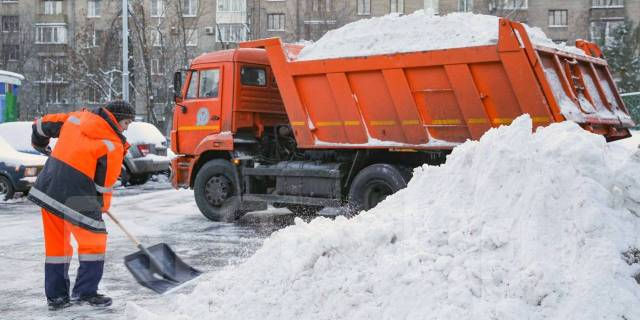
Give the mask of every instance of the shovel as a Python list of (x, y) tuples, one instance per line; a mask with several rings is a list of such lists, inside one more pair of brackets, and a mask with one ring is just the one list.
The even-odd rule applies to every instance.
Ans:
[(125, 265), (137, 281), (141, 285), (161, 294), (177, 287), (199, 276), (202, 272), (188, 265), (181, 260), (167, 244), (162, 243), (146, 248), (131, 234), (123, 226), (110, 212), (105, 212), (135, 244), (141, 250), (124, 257)]

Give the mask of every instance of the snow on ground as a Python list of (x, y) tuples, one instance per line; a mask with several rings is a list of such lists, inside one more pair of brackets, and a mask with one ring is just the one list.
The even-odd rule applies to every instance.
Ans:
[[(498, 38), (498, 17), (469, 13), (453, 13), (442, 16), (420, 10), (408, 15), (390, 14), (385, 16), (359, 20), (328, 32), (316, 42), (303, 48), (296, 60), (310, 60), (330, 58), (376, 55), (403, 52), (423, 51), (497, 44)], [(583, 51), (575, 47), (555, 43), (545, 35), (540, 28), (526, 26), (528, 34), (533, 43), (570, 52), (575, 54), (584, 55)]]
[(318, 218), (309, 223), (297, 221), (295, 225), (274, 233), (255, 254), (244, 263), (212, 274), (190, 294), (180, 296), (160, 313), (132, 303), (126, 305), (129, 319), (602, 319), (640, 319), (640, 287), (632, 277), (640, 270), (638, 263), (628, 264), (622, 254), (632, 248), (640, 248), (640, 155), (625, 147), (605, 143), (603, 137), (586, 132), (573, 122), (554, 124), (531, 133), (531, 118), (522, 115), (510, 126), (491, 130), (478, 141), (469, 141), (455, 149), (445, 164), (439, 167), (425, 166), (417, 169), (407, 188), (388, 198), (377, 207), (350, 220)]
[[(104, 276), (99, 290), (114, 298), (114, 306), (107, 308), (96, 309), (88, 306), (73, 306), (62, 311), (48, 312), (44, 295), (44, 247), (40, 209), (22, 197), (6, 202), (0, 202), (0, 239), (0, 319), (125, 319), (125, 308), (128, 301), (152, 310), (166, 310), (174, 296), (170, 295), (160, 296), (138, 285), (123, 264), (123, 257), (138, 250), (115, 225), (105, 217), (109, 233)], [(182, 259), (202, 271), (210, 272), (231, 264), (237, 264), (252, 255), (261, 245), (264, 238), (277, 229), (292, 223), (293, 217), (287, 210), (252, 213), (236, 224), (214, 223), (205, 219), (200, 213), (195, 204), (192, 191), (170, 189), (170, 185), (160, 177), (158, 181), (131, 188), (116, 188), (111, 211), (146, 245), (164, 242), (170, 245)], [(77, 267), (77, 256), (72, 260), (70, 275), (72, 286), (74, 281)], [(200, 279), (182, 288), (177, 292), (191, 292)]]

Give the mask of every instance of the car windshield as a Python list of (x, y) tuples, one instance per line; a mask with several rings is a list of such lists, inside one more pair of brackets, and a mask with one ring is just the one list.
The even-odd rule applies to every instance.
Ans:
[(18, 121), (16, 122), (9, 122), (0, 124), (0, 137), (1, 137), (16, 150), (18, 151), (37, 154), (38, 153), (31, 145), (31, 141), (32, 123), (25, 121)]
[[(4, 138), (7, 143), (13, 147), (17, 151), (35, 154), (40, 154), (31, 145), (32, 122), (26, 121), (17, 121), (13, 122), (0, 123), (0, 137)], [(57, 139), (50, 139), (50, 145), (52, 149), (55, 145)]]
[(16, 151), (1, 135), (0, 138), (0, 153), (5, 154), (12, 154), (16, 152)]

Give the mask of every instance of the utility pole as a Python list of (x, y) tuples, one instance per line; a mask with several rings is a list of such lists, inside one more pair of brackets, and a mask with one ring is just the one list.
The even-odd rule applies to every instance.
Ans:
[(122, 97), (124, 101), (129, 102), (129, 89), (128, 52), (128, 34), (129, 36), (128, 27), (128, 0), (122, 0), (122, 70)]

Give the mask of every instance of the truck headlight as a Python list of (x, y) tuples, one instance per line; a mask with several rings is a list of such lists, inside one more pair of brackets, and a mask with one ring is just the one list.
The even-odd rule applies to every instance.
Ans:
[(26, 177), (30, 177), (37, 176), (37, 172), (38, 168), (36, 167), (26, 167), (24, 172), (24, 176)]

